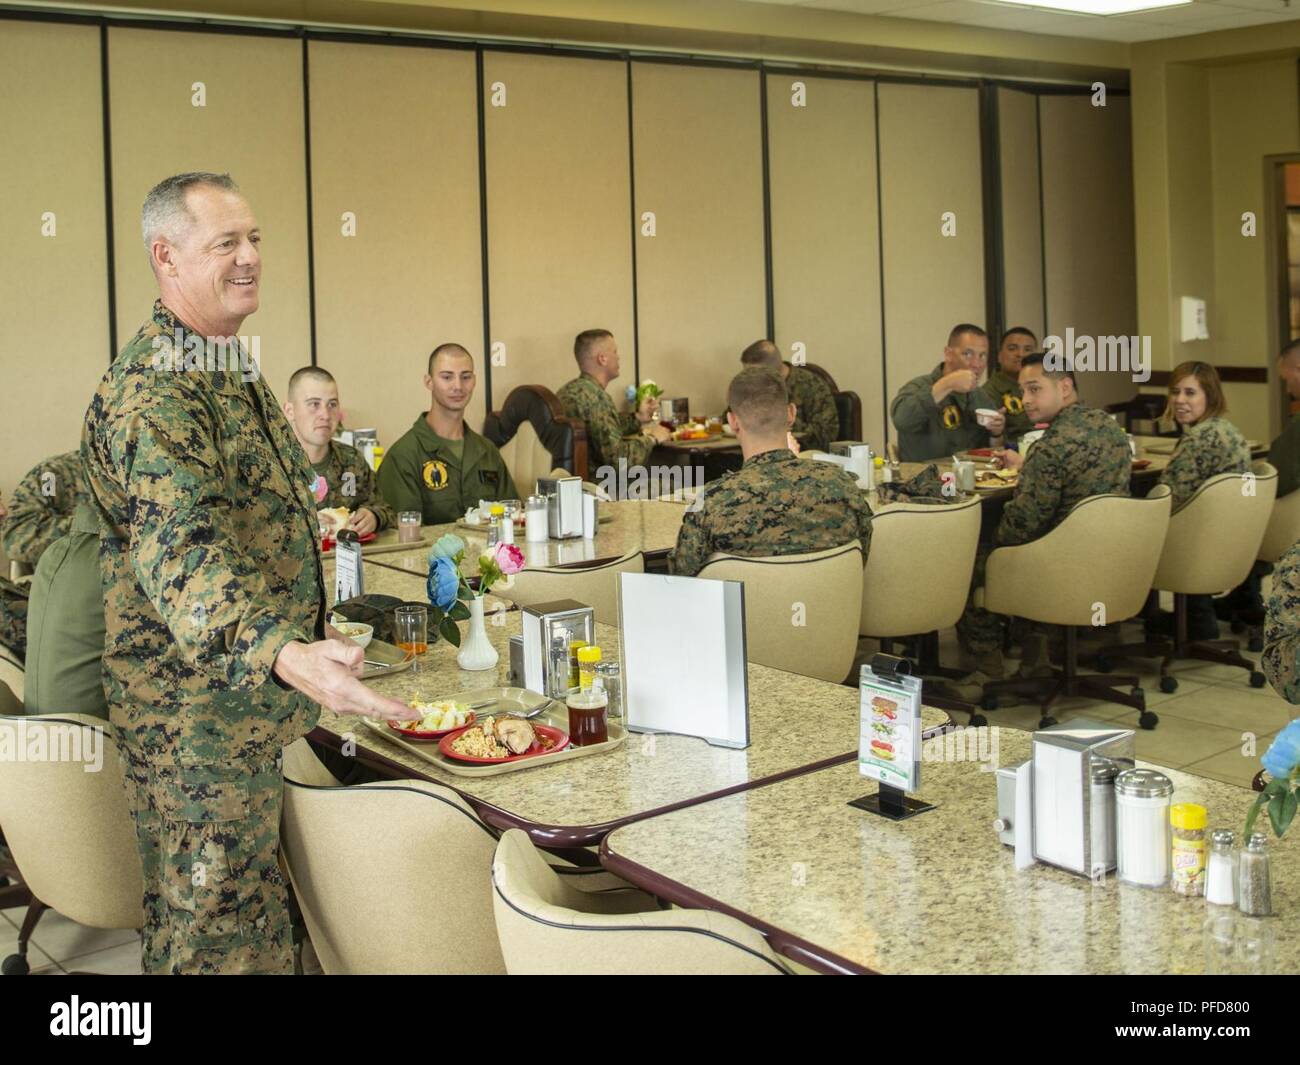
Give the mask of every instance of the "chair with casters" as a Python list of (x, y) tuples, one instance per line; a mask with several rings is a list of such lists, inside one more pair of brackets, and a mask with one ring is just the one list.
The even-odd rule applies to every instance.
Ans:
[[(861, 611), (863, 558), (861, 544), (857, 541), (812, 553), (759, 557), (713, 554), (696, 576), (707, 579), (741, 581), (744, 585), (746, 649), (748, 661), (835, 683), (844, 683), (851, 670), (857, 647), (857, 620)], [(802, 624), (795, 623), (796, 609), (802, 604)]]
[[(1276, 499), (1257, 556), (1257, 566), (1273, 566), (1300, 538), (1300, 489)], [(1263, 610), (1233, 611), (1228, 619), (1234, 635), (1249, 631), (1248, 650), (1257, 653), (1263, 651), (1263, 637), (1262, 632), (1265, 621)]]
[(1144, 499), (1115, 495), (1090, 496), (1074, 506), (1055, 529), (1026, 544), (996, 548), (987, 557), (984, 588), (976, 593), (976, 605), (1000, 614), (1064, 627), (1065, 647), (1062, 669), (1052, 669), (1052, 676), (991, 681), (985, 685), (985, 709), (995, 708), (997, 692), (1008, 691), (1036, 695), (1041, 707), (1041, 729), (1056, 723), (1048, 711), (1059, 696), (1080, 695), (1138, 709), (1141, 727), (1154, 728), (1159, 718), (1147, 709), (1139, 677), (1087, 675), (1078, 673), (1077, 628), (1131, 619), (1141, 611), (1158, 564), (1169, 521), (1172, 492), (1162, 484)]
[[(14, 733), (4, 739), (6, 745), (44, 743), (46, 751), (61, 751), (59, 758), (7, 761), (0, 775), (0, 823), (13, 860), (31, 896), (19, 934), (17, 951), (2, 962), (4, 975), (21, 975), (29, 972), (27, 953), (30, 937), (47, 908), (83, 925), (106, 929), (140, 929), (143, 924), (143, 882), (134, 821), (127, 802), (123, 762), (106, 721), (88, 714), (0, 717), (0, 730)], [(99, 771), (88, 771), (87, 763), (103, 758)], [(42, 740), (33, 740), (33, 733), (44, 733)]]
[(1215, 595), (1237, 586), (1247, 577), (1261, 549), (1261, 545), (1273, 511), (1277, 481), (1277, 470), (1265, 461), (1253, 464), (1249, 482), (1242, 473), (1223, 473), (1207, 479), (1181, 508), (1171, 516), (1151, 589), (1173, 593), (1174, 600), (1174, 637), (1150, 637), (1138, 643), (1107, 646), (1098, 651), (1097, 668), (1104, 671), (1121, 658), (1160, 658), (1160, 691), (1170, 693), (1177, 690), (1178, 682), (1171, 672), (1174, 661), (1191, 659), (1239, 667), (1247, 671), (1252, 687), (1262, 687), (1267, 679), (1252, 662), (1242, 656), (1236, 639), (1195, 641), (1188, 637), (1187, 600), (1188, 595)]
[(643, 552), (634, 551), (612, 560), (592, 565), (527, 568), (514, 575), (510, 587), (493, 589), (494, 593), (520, 607), (570, 598), (594, 608), (595, 621), (610, 625), (618, 625), (618, 574), (646, 572)]
[(661, 909), (644, 903), (648, 896), (611, 898), (575, 891), (545, 862), (525, 833), (514, 828), (501, 836), (492, 865), (493, 903), (501, 952), (509, 974), (602, 975), (793, 975), (791, 968), (773, 952), (762, 935), (734, 918), (707, 910)]
[(519, 385), (508, 394), (501, 410), (489, 413), (485, 419), (483, 435), (498, 447), (517, 489), (525, 495), (530, 494), (537, 479), (546, 477), (557, 467), (587, 479), (587, 439), (585, 425), (579, 420), (566, 416), (558, 399), (550, 390), (540, 385)]
[[(962, 676), (962, 670), (944, 668), (939, 661), (938, 632), (955, 625), (965, 608), (981, 525), (982, 500), (976, 497), (949, 505), (898, 503), (884, 506), (873, 515), (871, 543), (863, 573), (863, 587), (858, 636), (879, 639), (883, 651), (890, 654), (895, 640), (914, 637), (918, 650), (914, 674), (943, 680)], [(974, 705), (927, 692), (924, 698), (928, 705), (969, 713), (972, 726), (988, 723)], [(934, 560), (943, 557), (949, 577), (935, 581)]]

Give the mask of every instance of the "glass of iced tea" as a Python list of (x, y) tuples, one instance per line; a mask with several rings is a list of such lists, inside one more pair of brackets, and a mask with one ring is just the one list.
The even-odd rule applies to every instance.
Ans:
[(596, 689), (570, 688), (567, 694), (568, 726), (570, 742), (577, 747), (606, 742), (608, 738), (607, 725), (607, 696), (601, 688)]
[(397, 647), (413, 657), (412, 671), (418, 671), (418, 656), (425, 654), (428, 648), (427, 631), (428, 607), (417, 605), (403, 605), (395, 609), (395, 635)]

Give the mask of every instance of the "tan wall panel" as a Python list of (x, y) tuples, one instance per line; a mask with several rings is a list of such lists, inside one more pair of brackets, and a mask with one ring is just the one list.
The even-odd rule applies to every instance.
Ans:
[[(950, 326), (964, 320), (983, 325), (985, 306), (978, 92), (974, 89), (892, 84), (879, 85), (878, 116), (880, 139), (886, 369), (886, 385), (890, 398), (909, 380), (932, 369), (941, 359)], [(941, 235), (942, 215), (954, 211), (957, 225), (955, 236)]]
[[(689, 395), (693, 411), (719, 412), (725, 404), (725, 387), (738, 368), (741, 349), (766, 331), (762, 190), (760, 89), (756, 72), (636, 62), (633, 66), (633, 101), (637, 217), (648, 211), (656, 214), (657, 236), (637, 236), (637, 264), (641, 375), (655, 379), (672, 395)], [(633, 380), (626, 370), (621, 385)]]
[[(0, 186), (5, 191), (0, 218), (0, 287), (5, 293), (0, 335), (3, 369), (0, 373), (0, 417), (6, 445), (0, 453), (0, 490), (8, 500), (21, 477), (45, 457), (78, 448), (85, 409), (110, 359), (108, 315), (99, 36), (96, 28), (6, 21), (0, 36)], [(43, 214), (53, 213), (54, 236), (43, 236)]]
[[(874, 85), (870, 82), (771, 74), (768, 79), (770, 186), (776, 340), (789, 360), (794, 343), (805, 344), (807, 360), (829, 370), (841, 389), (857, 391), (863, 403), (863, 437), (879, 446), (884, 440), (883, 367), (881, 344), (879, 232), (876, 174)], [(793, 81), (801, 81), (805, 87), (804, 106), (793, 106)]]
[(494, 83), (504, 87), (505, 107), (486, 107), (485, 117), (492, 342), (505, 344), (505, 366), (493, 366), (493, 403), (498, 409), (514, 385), (542, 384), (554, 391), (577, 373), (572, 338), (584, 328), (607, 328), (615, 334), (625, 368), (617, 387), (634, 381), (633, 295), (626, 65), (616, 61), (488, 52), (484, 59), (485, 90), (490, 101)]
[[(1111, 95), (1106, 107), (1094, 107), (1086, 96), (1045, 96), (1040, 99), (1043, 172), (1044, 236), (1047, 263), (1046, 276), (1047, 330), (1063, 338), (1071, 326), (1077, 336), (1127, 336), (1137, 334), (1136, 280), (1129, 99)], [(1099, 405), (1131, 397), (1137, 387), (1128, 373), (1095, 372), (1080, 380), (1080, 393), (1088, 403)]]
[[(1036, 97), (1029, 93), (1006, 89), (998, 89), (998, 119), (1003, 232), (1005, 322), (999, 324), (1004, 329), (1019, 325), (1029, 328), (1041, 339), (1044, 326), (1042, 238)], [(995, 337), (990, 344), (995, 348), (997, 341)]]
[[(441, 342), (460, 342), (474, 355), (479, 380), (466, 417), (472, 428), (481, 430), (485, 407), (475, 65), (473, 53), (438, 49), (312, 41), (309, 47), (314, 246), (317, 311), (317, 362), (336, 375), (349, 427), (376, 427), (382, 444), (391, 445), (431, 403), (422, 383), (429, 353)], [(344, 212), (355, 214), (355, 236), (344, 236)], [(283, 392), (288, 370), (273, 382)]]
[[(146, 194), (159, 180), (184, 171), (205, 170), (231, 173), (248, 199), (262, 231), (263, 275), (259, 310), (244, 323), (240, 333), (259, 336), (262, 369), (278, 393), (288, 372), (310, 361), (301, 43), (293, 40), (114, 28), (109, 30), (109, 58), (118, 338), (124, 344), (147, 318), (157, 293), (140, 230), (140, 209)], [(206, 88), (206, 106), (194, 107), (192, 85), (200, 81)]]

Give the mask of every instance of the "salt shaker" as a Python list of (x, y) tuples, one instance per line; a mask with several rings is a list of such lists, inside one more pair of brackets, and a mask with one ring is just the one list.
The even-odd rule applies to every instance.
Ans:
[(1235, 905), (1238, 873), (1235, 845), (1235, 834), (1230, 830), (1217, 830), (1212, 833), (1206, 885), (1206, 899), (1208, 903), (1220, 905)]
[(546, 498), (542, 496), (533, 495), (528, 497), (526, 505), (526, 541), (531, 542), (545, 542), (548, 538), (548, 510)]
[(1117, 874), (1120, 881), (1148, 887), (1161, 887), (1169, 882), (1171, 850), (1171, 837), (1169, 811), (1173, 785), (1168, 777), (1154, 770), (1133, 768), (1120, 773), (1115, 782), (1117, 817)]
[(1271, 877), (1270, 858), (1267, 848), (1267, 837), (1262, 833), (1253, 833), (1239, 857), (1238, 876), (1238, 907), (1241, 912), (1253, 916), (1267, 916), (1271, 914)]

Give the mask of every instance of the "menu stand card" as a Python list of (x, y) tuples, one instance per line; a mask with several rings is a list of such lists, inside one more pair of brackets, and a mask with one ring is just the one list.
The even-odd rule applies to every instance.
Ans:
[(933, 804), (911, 798), (905, 793), (917, 790), (920, 782), (921, 726), (921, 679), (910, 675), (911, 664), (905, 659), (879, 653), (860, 670), (860, 739), (858, 761), (860, 775), (879, 781), (879, 792), (850, 801), (848, 805), (867, 810), (896, 821), (906, 819), (934, 808)]
[(626, 726), (632, 732), (667, 732), (699, 737), (714, 745), (743, 749), (749, 745), (747, 679), (743, 583), (666, 575), (624, 573), (619, 575), (620, 655), (625, 688)]
[(361, 549), (357, 534), (351, 530), (343, 529), (338, 532), (335, 550), (335, 602), (340, 603), (364, 594), (364, 581)]

